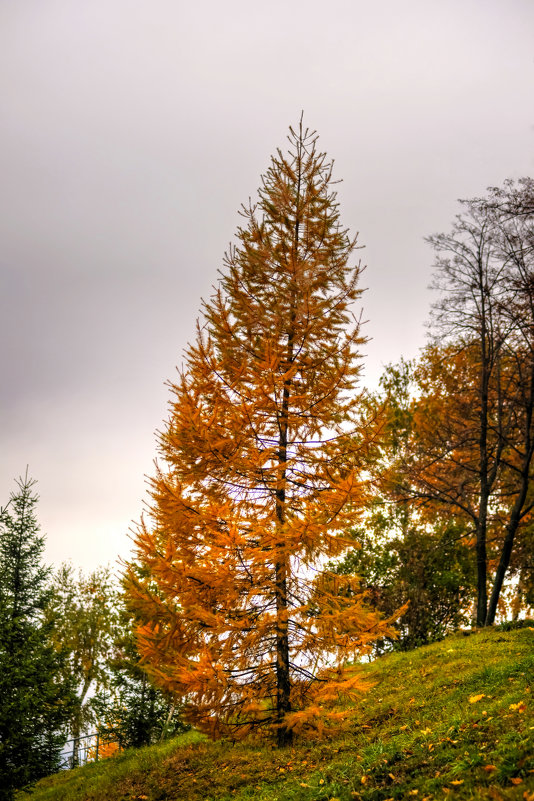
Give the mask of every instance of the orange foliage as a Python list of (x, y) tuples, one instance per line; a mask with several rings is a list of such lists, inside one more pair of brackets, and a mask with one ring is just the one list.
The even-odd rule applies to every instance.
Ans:
[(357, 347), (364, 341), (350, 307), (357, 298), (360, 267), (349, 264), (356, 244), (340, 226), (335, 195), (330, 188), (331, 166), (316, 148), (316, 136), (291, 130), (289, 155), (278, 152), (264, 177), (257, 207), (242, 208), (247, 227), (238, 229), (239, 246), (230, 248), (218, 289), (204, 307), (195, 342), (186, 350), (185, 365), (173, 384), (169, 420), (159, 439), (162, 461), (152, 482), (149, 521), (142, 521), (136, 533), (137, 562), (130, 564), (126, 583), (131, 605), (141, 622), (137, 639), (146, 668), (161, 687), (186, 699), (188, 719), (213, 736), (226, 732), (236, 737), (261, 728), (276, 732), (280, 746), (290, 741), (292, 730), (321, 729), (337, 721), (334, 702), (364, 689), (358, 678), (345, 676), (343, 664), (368, 650), (373, 641), (391, 632), (390, 621), (381, 621), (359, 592), (357, 578), (329, 574), (324, 565), (349, 547), (343, 536), (362, 507), (368, 490), (364, 471), (380, 429), (376, 420), (357, 421), (354, 390), (359, 371)]
[[(104, 739), (100, 739), (98, 746), (98, 759), (105, 759), (118, 754), (120, 750), (119, 745), (117, 741), (107, 741)], [(88, 761), (95, 761), (97, 758), (97, 752), (96, 743), (92, 747), (88, 749), (87, 756)]]

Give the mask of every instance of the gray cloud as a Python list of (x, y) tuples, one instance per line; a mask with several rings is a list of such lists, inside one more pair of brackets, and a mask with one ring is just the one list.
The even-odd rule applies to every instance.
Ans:
[(155, 453), (154, 430), (166, 414), (166, 381), (192, 333), (201, 298), (216, 280), (223, 253), (238, 223), (237, 207), (253, 195), (270, 156), (304, 108), (306, 121), (318, 130), (321, 144), (336, 161), (342, 217), (366, 246), (364, 314), (368, 319), (367, 380), (375, 382), (383, 363), (414, 354), (423, 341), (432, 257), (422, 237), (448, 227), (459, 197), (480, 194), (487, 185), (534, 172), (534, 132), (532, 111), (534, 8), (530, 0), (453, 0), (447, 3), (345, 0), (257, 4), (236, 0), (190, 4), (168, 0), (94, 0), (90, 3), (61, 0), (6, 0), (0, 6), (0, 332), (2, 343), (0, 398), (0, 498), (6, 498), (13, 479), (28, 463), (41, 491), (40, 514), (51, 560), (67, 557), (89, 566), (126, 554), (128, 521), (139, 516), (146, 473)]

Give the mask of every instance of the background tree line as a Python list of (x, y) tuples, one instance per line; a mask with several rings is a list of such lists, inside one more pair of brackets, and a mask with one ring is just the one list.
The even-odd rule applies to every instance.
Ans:
[[(39, 533), (36, 511), (38, 500), (34, 481), (27, 476), (18, 480), (16, 488), (0, 515), (0, 799), (11, 799), (14, 791), (56, 771), (68, 759), (71, 766), (77, 763), (79, 737), (88, 732), (99, 731), (104, 743), (108, 738), (124, 747), (146, 745), (181, 727), (176, 706), (169, 697), (153, 686), (140, 666), (140, 659), (134, 644), (133, 621), (123, 602), (121, 591), (109, 568), (100, 568), (86, 575), (65, 563), (56, 572), (43, 564), (44, 537)], [(69, 738), (71, 749), (66, 753), (65, 746)]]
[(365, 547), (348, 555), (337, 570), (356, 569), (379, 607), (388, 613), (403, 599), (410, 598), (410, 608), (401, 620), (401, 647), (425, 643), (463, 624), (492, 625), (499, 610), (516, 618), (534, 607), (534, 574), (532, 512), (534, 501), (532, 481), (534, 373), (534, 180), (525, 179), (488, 190), (486, 197), (463, 201), (450, 232), (427, 238), (436, 253), (434, 287), (438, 293), (429, 324), (430, 341), (417, 359), (388, 367), (370, 404), (385, 415), (382, 445), (374, 468), (375, 496), (365, 518), (365, 528), (353, 532)]

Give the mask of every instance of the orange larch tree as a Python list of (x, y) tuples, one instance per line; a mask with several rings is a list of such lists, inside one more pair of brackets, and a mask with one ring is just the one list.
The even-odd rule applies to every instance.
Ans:
[(366, 488), (364, 468), (373, 450), (378, 427), (373, 421), (359, 419), (355, 388), (359, 372), (360, 322), (351, 309), (361, 292), (357, 285), (362, 266), (350, 262), (357, 242), (341, 227), (332, 178), (332, 165), (318, 149), (316, 133), (302, 128), (302, 122), (297, 130), (290, 129), (288, 154), (278, 151), (262, 181), (257, 204), (241, 208), (245, 223), (237, 232), (238, 244), (229, 248), (217, 290), (204, 306), (195, 341), (186, 351), (185, 364), (173, 384), (169, 420), (159, 439), (161, 459), (152, 483), (150, 512), (135, 532), (136, 556), (127, 570), (126, 585), (130, 603), (140, 622), (137, 641), (147, 669), (163, 688), (186, 699), (186, 713), (191, 721), (214, 736), (226, 733), (236, 737), (260, 728), (274, 733), (279, 746), (289, 744), (295, 731), (328, 727), (343, 715), (332, 704), (340, 695), (352, 696), (363, 688), (358, 675), (344, 673), (345, 661), (367, 650), (375, 639), (391, 632), (391, 621), (383, 621), (367, 604), (355, 577), (333, 575), (326, 563), (352, 544), (342, 537), (364, 503)]

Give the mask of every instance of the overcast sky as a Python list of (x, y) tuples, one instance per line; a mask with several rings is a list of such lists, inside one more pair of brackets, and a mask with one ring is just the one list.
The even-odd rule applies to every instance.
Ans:
[(385, 363), (414, 355), (424, 342), (433, 254), (422, 238), (449, 228), (459, 197), (472, 197), (508, 178), (534, 174), (534, 2), (530, 0), (273, 0), (196, 0), (0, 0), (0, 504), (6, 502), (14, 480), (28, 465), (40, 491), (39, 519), (47, 536), (47, 560), (58, 564), (65, 558), (86, 569), (129, 555), (128, 527), (141, 513), (147, 475), (156, 452), (155, 431), (166, 416), (167, 388), (186, 342), (192, 338), (201, 296), (208, 296), (238, 222), (237, 209), (254, 193), (276, 147), (284, 146), (287, 129), (305, 111), (305, 122), (318, 131), (322, 148), (334, 159), (343, 223), (359, 235), (366, 264), (364, 314), (368, 321), (367, 382), (375, 383)]

